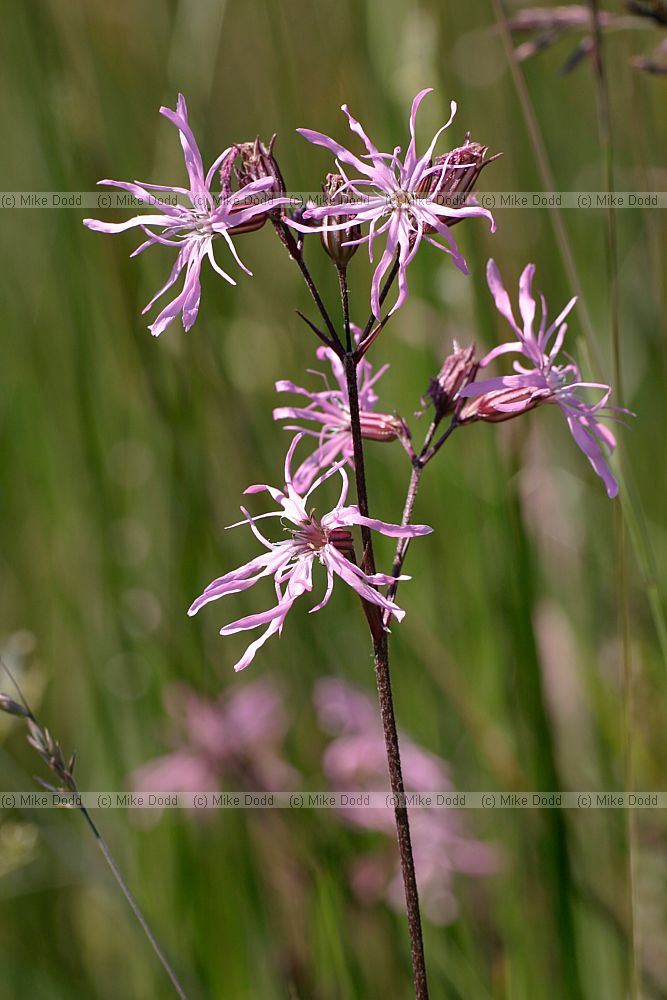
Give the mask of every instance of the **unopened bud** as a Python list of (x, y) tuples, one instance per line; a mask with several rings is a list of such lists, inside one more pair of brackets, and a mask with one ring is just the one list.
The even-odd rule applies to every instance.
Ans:
[(458, 394), (461, 389), (470, 382), (475, 373), (477, 365), (475, 357), (475, 344), (461, 349), (454, 340), (452, 353), (447, 357), (436, 377), (432, 380), (426, 393), (423, 402), (430, 400), (439, 419), (454, 411)]
[(258, 137), (252, 142), (237, 144), (237, 154), (235, 162), (235, 173), (240, 189), (255, 181), (271, 177), (275, 183), (267, 191), (273, 196), (281, 196), (285, 194), (285, 184), (278, 164), (273, 152), (276, 139), (275, 133), (271, 139), (267, 148)]
[(397, 415), (378, 413), (371, 411), (361, 411), (360, 418), (361, 436), (365, 439), (383, 442), (390, 442), (404, 437), (406, 433), (406, 426), (403, 420)]
[[(422, 180), (417, 193), (425, 198), (431, 197), (437, 204), (460, 208), (470, 203), (469, 197), (483, 168), (497, 158), (500, 154), (485, 159), (489, 148), (471, 140), (469, 132), (464, 144), (446, 154), (435, 158), (433, 166), (439, 168)], [(447, 218), (447, 225), (450, 227), (460, 221), (460, 217)]]
[[(357, 240), (361, 237), (361, 228), (357, 225), (352, 225), (346, 230), (333, 230), (323, 229), (320, 235), (323, 248), (334, 262), (341, 268), (345, 268), (357, 249), (358, 245), (345, 245), (348, 241)], [(322, 188), (327, 204), (334, 206), (344, 204), (349, 204), (352, 200), (349, 194), (340, 191), (345, 182), (341, 174), (329, 173)], [(331, 214), (324, 217), (323, 226), (340, 224), (351, 219), (351, 216)]]
[[(220, 172), (223, 197), (232, 191), (232, 174), (240, 190), (253, 182), (269, 177), (273, 179), (273, 184), (247, 200), (236, 202), (235, 209), (241, 210), (249, 205), (271, 200), (285, 195), (285, 184), (279, 167), (273, 152), (276, 136), (273, 135), (267, 148), (258, 137), (252, 142), (240, 143), (233, 147), (229, 155), (224, 161)], [(261, 213), (241, 226), (230, 229), (231, 233), (235, 235), (256, 230), (262, 227), (268, 218), (275, 220), (280, 219), (283, 207), (279, 204), (265, 213)]]
[(502, 422), (517, 417), (550, 400), (553, 395), (549, 389), (533, 387), (505, 388), (489, 392), (466, 400), (460, 410), (458, 419), (461, 424), (480, 420), (493, 423)]

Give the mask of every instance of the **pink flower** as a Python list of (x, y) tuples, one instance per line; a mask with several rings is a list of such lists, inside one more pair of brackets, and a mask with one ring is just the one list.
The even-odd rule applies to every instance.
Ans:
[[(474, 204), (453, 207), (441, 193), (449, 165), (447, 156), (434, 164), (432, 158), (438, 138), (451, 123), (456, 112), (456, 103), (451, 101), (451, 117), (436, 134), (424, 155), (418, 157), (416, 151), (415, 122), (417, 110), (424, 97), (432, 91), (431, 87), (418, 93), (413, 102), (410, 119), (410, 141), (404, 160), (399, 159), (400, 146), (391, 153), (380, 153), (358, 122), (352, 117), (346, 105), (341, 108), (347, 116), (351, 130), (361, 138), (367, 150), (361, 158), (326, 135), (307, 129), (298, 130), (308, 141), (326, 148), (336, 156), (338, 168), (345, 182), (337, 194), (354, 196), (349, 203), (336, 204), (335, 213), (348, 219), (336, 225), (327, 220), (319, 231), (349, 230), (363, 223), (370, 223), (369, 235), (349, 240), (349, 245), (367, 242), (372, 262), (375, 237), (386, 233), (385, 249), (373, 277), (371, 296), (372, 311), (376, 318), (380, 319), (380, 290), (382, 281), (397, 251), (400, 264), (398, 275), (399, 294), (391, 313), (403, 305), (408, 293), (406, 272), (423, 239), (450, 254), (461, 271), (468, 274), (467, 266), (450, 233), (450, 225), (467, 217), (484, 216), (490, 220), (493, 232), (496, 226), (490, 212)], [(304, 220), (325, 220), (332, 215), (331, 206), (322, 206), (305, 212)], [(353, 167), (362, 177), (349, 179), (344, 172), (343, 163)], [(432, 238), (431, 233), (436, 233), (444, 239), (445, 246)], [(310, 233), (313, 229), (293, 223), (297, 228)]]
[[(324, 678), (316, 685), (314, 699), (320, 726), (334, 738), (326, 749), (323, 760), (324, 769), (335, 791), (354, 793), (388, 790), (385, 749), (381, 725), (373, 700), (339, 678)], [(452, 877), (455, 872), (479, 876), (493, 873), (499, 866), (499, 855), (492, 845), (470, 839), (462, 829), (459, 816), (448, 809), (419, 809), (411, 812), (410, 821), (415, 865), (420, 895), (425, 911), (433, 922), (446, 923), (455, 917), (457, 907), (452, 888)], [(370, 903), (383, 898), (398, 912), (405, 907), (402, 880), (394, 845), (395, 832), (393, 810), (352, 806), (338, 809), (347, 822), (362, 829), (379, 831), (387, 836), (387, 850), (365, 854), (356, 860), (351, 872), (352, 888), (362, 901)], [(406, 792), (455, 794), (446, 763), (401, 734), (400, 740), (403, 771)]]
[[(345, 370), (341, 360), (331, 348), (321, 347), (316, 352), (318, 360), (328, 362), (331, 367), (335, 388), (331, 388), (325, 374), (312, 372), (322, 378), (325, 387), (318, 391), (311, 391), (287, 380), (278, 381), (275, 388), (279, 392), (287, 392), (306, 397), (310, 401), (306, 407), (280, 407), (273, 410), (274, 420), (295, 420), (313, 422), (320, 427), (316, 430), (290, 424), (286, 428), (317, 438), (317, 447), (301, 464), (294, 475), (294, 488), (299, 494), (308, 489), (319, 472), (341, 457), (353, 467), (353, 444)], [(375, 374), (371, 365), (364, 357), (357, 367), (358, 391), (362, 434), (364, 438), (382, 441), (395, 441), (403, 432), (403, 423), (397, 416), (373, 412), (378, 399), (374, 386), (389, 367), (386, 363)], [(355, 327), (355, 339), (358, 343), (360, 331)]]
[(219, 786), (219, 777), (216, 769), (209, 760), (185, 747), (148, 762), (134, 772), (131, 777), (132, 788), (138, 792), (153, 793), (184, 792), (192, 794), (216, 790)]
[(133, 788), (141, 792), (205, 792), (219, 789), (225, 778), (234, 780), (249, 790), (279, 791), (296, 787), (299, 779), (295, 771), (281, 759), (278, 752), (287, 727), (283, 701), (276, 684), (267, 678), (234, 689), (230, 694), (211, 701), (203, 698), (186, 686), (173, 686), (168, 689), (166, 701), (168, 712), (176, 724), (176, 750), (147, 763), (133, 773), (131, 781)]
[[(168, 280), (143, 310), (144, 315), (162, 295), (175, 284), (184, 269), (185, 277), (181, 292), (165, 306), (149, 328), (154, 336), (158, 336), (180, 312), (185, 331), (190, 329), (196, 320), (201, 295), (200, 274), (203, 261), (206, 256), (214, 270), (233, 286), (237, 283), (216, 261), (213, 250), (213, 240), (222, 237), (239, 267), (250, 275), (251, 271), (241, 262), (228, 231), (249, 224), (275, 206), (289, 202), (288, 198), (259, 199), (260, 204), (246, 204), (249, 200), (274, 186), (275, 178), (268, 176), (252, 182), (233, 193), (227, 184), (216, 204), (211, 188), (216, 171), (227, 157), (236, 157), (238, 147), (229, 147), (220, 154), (205, 175), (201, 154), (189, 124), (185, 98), (179, 93), (176, 112), (162, 106), (159, 112), (178, 128), (190, 184), (189, 188), (110, 180), (102, 180), (97, 183), (123, 189), (158, 209), (156, 214), (140, 214), (122, 223), (111, 223), (86, 218), (83, 223), (92, 230), (108, 233), (117, 233), (138, 226), (149, 236), (133, 253), (133, 257), (157, 243), (178, 248), (178, 255)], [(191, 206), (169, 203), (177, 199), (163, 200), (151, 191), (162, 191), (189, 199)]]
[[(353, 562), (354, 546), (350, 528), (356, 525), (364, 525), (389, 537), (412, 537), (429, 533), (433, 529), (422, 525), (403, 527), (363, 516), (356, 505), (345, 506), (349, 481), (340, 461), (318, 478), (303, 496), (296, 490), (291, 472), (291, 460), (302, 435), (297, 435), (290, 446), (285, 462), (285, 491), (266, 485), (249, 486), (245, 494), (267, 491), (281, 509), (253, 517), (242, 507), (242, 513), (257, 538), (268, 550), (239, 568), (213, 581), (191, 606), (188, 613), (193, 615), (206, 604), (221, 597), (247, 590), (263, 578), (273, 576), (278, 600), (274, 608), (236, 620), (219, 631), (222, 636), (267, 625), (266, 631), (249, 645), (233, 669), (242, 670), (252, 661), (257, 651), (274, 634), (281, 634), (286, 617), (297, 598), (312, 590), (312, 571), (316, 560), (326, 569), (327, 583), (324, 597), (310, 612), (319, 611), (329, 601), (336, 576), (348, 584), (364, 599), (378, 606), (400, 621), (404, 616), (403, 610), (376, 590), (375, 586), (391, 584), (393, 577), (379, 573), (367, 575)], [(307, 502), (311, 494), (336, 472), (341, 472), (342, 488), (336, 508), (319, 519), (307, 510)], [(255, 521), (267, 517), (279, 517), (284, 527), (289, 521), (289, 539), (273, 543), (260, 533)]]
[[(613, 451), (616, 443), (613, 433), (599, 421), (599, 417), (613, 418), (615, 413), (628, 411), (607, 406), (612, 387), (603, 383), (583, 381), (578, 366), (568, 355), (566, 364), (556, 363), (568, 327), (564, 321), (576, 302), (576, 297), (571, 300), (548, 327), (545, 297), (540, 294), (541, 314), (539, 330), (534, 329), (536, 302), (531, 288), (536, 265), (528, 264), (521, 275), (519, 289), (519, 306), (522, 322), (521, 327), (515, 319), (508, 295), (495, 263), (491, 258), (487, 266), (487, 280), (497, 308), (509, 323), (516, 334), (517, 340), (501, 344), (486, 355), (479, 364), (481, 369), (497, 357), (507, 353), (520, 353), (529, 365), (514, 362), (515, 375), (497, 377), (471, 383), (460, 391), (460, 397), (476, 397), (475, 402), (462, 409), (462, 419), (501, 420), (516, 416), (542, 403), (556, 403), (561, 408), (575, 441), (588, 459), (596, 473), (604, 482), (608, 496), (612, 498), (618, 494), (618, 484), (608, 465), (603, 448)], [(597, 402), (591, 403), (580, 397), (580, 390), (598, 390), (601, 394)]]

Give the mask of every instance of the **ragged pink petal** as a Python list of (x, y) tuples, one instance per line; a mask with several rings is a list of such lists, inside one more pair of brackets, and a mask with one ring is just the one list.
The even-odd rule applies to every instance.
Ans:
[[(305, 129), (298, 130), (309, 142), (322, 146), (335, 155), (341, 173), (341, 163), (349, 165), (362, 175), (361, 179), (344, 177), (345, 204), (327, 205), (308, 210), (309, 222), (321, 222), (307, 228), (299, 223), (286, 221), (301, 231), (328, 234), (348, 230), (351, 239), (339, 242), (341, 247), (351, 247), (367, 241), (372, 262), (374, 240), (386, 233), (386, 245), (373, 277), (371, 292), (371, 309), (376, 320), (381, 318), (381, 286), (395, 256), (398, 262), (398, 295), (388, 315), (400, 308), (408, 297), (407, 269), (423, 240), (448, 251), (462, 272), (467, 274), (467, 267), (445, 225), (437, 217), (444, 216), (453, 223), (469, 217), (485, 216), (491, 220), (492, 230), (496, 227), (490, 212), (470, 202), (464, 205), (444, 205), (439, 189), (446, 176), (450, 177), (447, 162), (434, 165), (432, 158), (439, 136), (452, 122), (457, 106), (452, 101), (450, 118), (437, 132), (421, 158), (417, 156), (415, 126), (417, 110), (430, 89), (424, 89), (414, 98), (410, 116), (410, 141), (404, 159), (400, 159), (400, 147), (395, 147), (392, 153), (381, 153), (361, 125), (343, 104), (351, 130), (362, 140), (367, 152), (359, 157), (334, 140), (319, 132)], [(480, 171), (486, 147), (480, 147), (480, 165), (469, 173), (465, 193), (471, 188)], [(436, 243), (430, 234), (435, 232), (445, 236), (446, 246)], [(369, 223), (369, 235), (358, 236), (359, 227)], [(332, 224), (333, 215), (342, 221)], [(361, 184), (363, 192), (354, 187)]]
[[(344, 469), (345, 459), (335, 462), (315, 479), (307, 489), (298, 487), (291, 468), (295, 450), (304, 435), (298, 434), (290, 445), (285, 464), (285, 491), (269, 486), (250, 486), (245, 493), (268, 492), (281, 509), (258, 515), (256, 519), (277, 516), (289, 524), (288, 536), (275, 544), (259, 533), (250, 514), (243, 512), (267, 552), (217, 579), (193, 603), (188, 613), (193, 615), (209, 602), (249, 589), (262, 580), (273, 575), (278, 602), (267, 610), (247, 615), (224, 626), (220, 631), (224, 636), (265, 626), (264, 632), (250, 644), (235, 665), (236, 670), (243, 670), (272, 635), (280, 635), (287, 617), (297, 600), (313, 590), (313, 568), (320, 564), (326, 572), (326, 586), (323, 595), (310, 612), (317, 612), (327, 605), (337, 579), (350, 587), (365, 601), (380, 607), (387, 615), (401, 621), (405, 613), (397, 604), (380, 593), (377, 588), (395, 583), (395, 577), (383, 573), (366, 574), (355, 562), (352, 529), (361, 525), (391, 537), (411, 538), (429, 533), (431, 529), (424, 525), (400, 526), (363, 516), (355, 505), (346, 505), (348, 478)], [(341, 475), (341, 489), (337, 506), (318, 519), (309, 501), (310, 494), (335, 474)]]
[[(516, 322), (508, 294), (494, 260), (489, 260), (487, 267), (487, 280), (497, 308), (513, 329), (516, 339), (495, 347), (480, 362), (480, 369), (508, 352), (521, 355), (527, 364), (516, 361), (514, 367), (517, 374), (490, 378), (470, 383), (460, 390), (459, 396), (466, 401), (459, 410), (458, 419), (463, 423), (477, 420), (496, 422), (516, 417), (546, 403), (556, 403), (563, 413), (576, 443), (586, 456), (595, 472), (603, 481), (608, 497), (613, 498), (618, 494), (618, 484), (609, 466), (605, 449), (610, 454), (616, 445), (615, 436), (600, 421), (601, 416), (611, 420), (619, 411), (607, 405), (612, 387), (605, 383), (582, 380), (578, 366), (567, 354), (565, 363), (558, 363), (558, 355), (562, 347), (567, 329), (564, 320), (577, 301), (573, 297), (547, 328), (547, 308), (544, 296), (540, 294), (541, 316), (539, 331), (535, 334), (536, 301), (532, 288), (535, 266), (528, 263), (521, 275), (519, 285), (519, 308), (522, 321), (521, 328)], [(598, 392), (598, 399), (591, 401), (581, 393)]]
[[(141, 214), (123, 222), (115, 223), (86, 218), (83, 223), (91, 230), (108, 233), (119, 233), (135, 227), (141, 227), (150, 237), (135, 250), (133, 256), (155, 244), (176, 246), (178, 253), (177, 263), (165, 285), (153, 299), (151, 304), (174, 283), (182, 268), (188, 264), (183, 289), (159, 314), (149, 328), (156, 337), (181, 313), (185, 331), (190, 329), (197, 318), (201, 293), (199, 276), (204, 256), (219, 276), (233, 286), (236, 282), (218, 262), (213, 249), (213, 240), (222, 238), (237, 266), (247, 273), (252, 274), (241, 260), (229, 235), (258, 228), (271, 212), (292, 201), (275, 188), (276, 177), (255, 177), (239, 191), (223, 191), (224, 198), (214, 197), (211, 188), (220, 164), (231, 156), (233, 161), (240, 147), (229, 147), (215, 159), (209, 170), (205, 175), (201, 154), (189, 123), (185, 98), (179, 93), (176, 110), (163, 107), (159, 110), (178, 130), (190, 187), (104, 180), (98, 183), (126, 190), (138, 199), (157, 209), (158, 214)], [(179, 196), (176, 204), (149, 192), (163, 191)], [(189, 199), (191, 205), (183, 204), (184, 199)]]

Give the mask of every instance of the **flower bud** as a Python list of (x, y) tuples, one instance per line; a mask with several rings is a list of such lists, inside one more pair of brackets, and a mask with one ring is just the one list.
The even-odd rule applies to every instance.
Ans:
[(274, 133), (267, 149), (258, 137), (252, 142), (238, 144), (236, 148), (237, 152), (234, 165), (236, 178), (240, 189), (254, 181), (272, 177), (274, 182), (273, 186), (268, 189), (268, 194), (272, 197), (283, 196), (286, 190), (284, 181), (277, 161), (273, 154), (276, 137)]
[[(446, 154), (435, 158), (432, 165), (442, 169), (436, 170), (422, 181), (417, 192), (423, 198), (431, 197), (438, 204), (459, 208), (468, 203), (468, 196), (472, 191), (483, 168), (502, 154), (485, 159), (488, 147), (472, 141), (468, 132), (465, 143)], [(449, 227), (461, 221), (460, 217), (446, 220)]]
[[(353, 225), (345, 230), (323, 230), (320, 235), (322, 245), (324, 249), (337, 266), (345, 268), (358, 248), (358, 245), (345, 245), (348, 241), (360, 239), (361, 233), (361, 227)], [(340, 193), (345, 181), (340, 174), (329, 173), (322, 188), (327, 203), (333, 206), (343, 204), (349, 204), (352, 200), (346, 192)], [(333, 214), (325, 216), (322, 222), (323, 226), (341, 224), (351, 217)]]
[(406, 426), (403, 420), (397, 415), (378, 413), (368, 410), (361, 410), (360, 415), (361, 438), (383, 442), (388, 442), (403, 438), (406, 433)]
[(438, 419), (455, 410), (457, 395), (461, 388), (469, 383), (474, 376), (477, 366), (474, 343), (466, 348), (461, 348), (454, 340), (452, 353), (447, 357), (438, 374), (431, 382), (423, 400), (424, 406), (429, 399), (435, 410)]
[[(256, 181), (271, 177), (275, 183), (261, 192), (249, 198), (247, 202), (239, 201), (235, 207), (241, 209), (251, 203), (259, 203), (283, 196), (285, 192), (285, 185), (279, 166), (272, 152), (276, 138), (274, 133), (267, 148), (258, 137), (252, 142), (240, 143), (233, 147), (229, 155), (222, 164), (221, 172), (222, 197), (232, 192), (231, 182), (233, 173), (239, 190)], [(242, 226), (229, 229), (232, 235), (256, 230), (262, 227), (269, 218), (276, 221), (280, 219), (283, 208), (281, 204), (255, 217)]]
[(495, 423), (505, 421), (521, 415), (550, 400), (553, 394), (549, 389), (533, 387), (524, 387), (520, 388), (504, 388), (466, 399), (458, 415), (459, 424), (468, 423), (479, 420)]

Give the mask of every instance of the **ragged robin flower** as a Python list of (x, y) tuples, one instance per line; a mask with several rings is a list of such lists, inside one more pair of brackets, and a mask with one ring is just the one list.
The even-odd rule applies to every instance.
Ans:
[[(284, 406), (273, 409), (274, 420), (299, 421), (285, 425), (288, 430), (296, 430), (317, 440), (317, 446), (299, 467), (294, 475), (294, 482), (297, 493), (307, 490), (317, 475), (341, 457), (352, 467), (354, 451), (346, 377), (342, 361), (332, 349), (320, 346), (316, 352), (318, 361), (329, 363), (333, 377), (333, 387), (323, 373), (311, 372), (323, 379), (323, 387), (315, 391), (307, 389), (288, 380), (277, 381), (275, 390), (305, 397), (309, 402), (304, 406)], [(361, 431), (363, 439), (385, 442), (395, 441), (407, 433), (404, 422), (396, 415), (374, 411), (378, 398), (374, 387), (390, 365), (384, 364), (374, 373), (372, 364), (363, 358), (357, 366), (358, 393)], [(354, 340), (358, 344), (361, 331), (353, 325)], [(302, 427), (303, 422), (314, 424), (316, 429)]]
[[(373, 262), (375, 240), (380, 236), (386, 236), (385, 249), (372, 277), (371, 304), (373, 315), (380, 320), (380, 299), (382, 282), (396, 255), (398, 260), (398, 297), (390, 312), (399, 308), (408, 296), (407, 269), (424, 240), (451, 255), (458, 268), (467, 274), (467, 265), (450, 233), (451, 224), (464, 218), (484, 216), (495, 226), (491, 212), (479, 206), (468, 203), (457, 207), (439, 195), (443, 183), (453, 175), (447, 173), (447, 156), (434, 163), (432, 158), (438, 138), (451, 123), (456, 112), (456, 104), (452, 101), (450, 118), (438, 131), (424, 154), (418, 157), (416, 150), (415, 119), (421, 100), (431, 92), (430, 88), (419, 92), (413, 101), (410, 119), (410, 141), (404, 159), (400, 158), (401, 149), (397, 146), (391, 154), (380, 152), (345, 105), (341, 107), (348, 119), (351, 130), (364, 142), (367, 152), (360, 157), (326, 135), (309, 129), (298, 130), (308, 141), (324, 147), (335, 155), (338, 169), (345, 181), (337, 194), (352, 196), (349, 204), (336, 204), (336, 214), (345, 217), (341, 223), (330, 225), (331, 206), (311, 208), (304, 216), (306, 222), (325, 222), (321, 229), (331, 233), (339, 230), (348, 234), (342, 245), (368, 244), (369, 256)], [(370, 226), (368, 234), (360, 237), (352, 235), (353, 228), (366, 223)], [(343, 164), (352, 167), (361, 177), (347, 178)], [(313, 230), (292, 222), (294, 226), (308, 233)], [(435, 240), (432, 234), (437, 234), (444, 240), (444, 244)]]
[[(127, 191), (142, 202), (155, 208), (156, 212), (139, 214), (120, 224), (85, 218), (84, 225), (93, 230), (106, 233), (118, 233), (134, 227), (140, 227), (148, 238), (130, 256), (135, 256), (153, 245), (160, 244), (177, 249), (178, 255), (168, 280), (144, 308), (144, 314), (175, 284), (184, 270), (186, 275), (181, 290), (161, 311), (149, 329), (154, 336), (159, 336), (180, 313), (185, 331), (190, 329), (196, 320), (201, 296), (200, 274), (203, 262), (206, 257), (215, 271), (233, 286), (237, 283), (218, 263), (214, 254), (214, 242), (221, 238), (226, 244), (238, 266), (247, 273), (252, 274), (239, 257), (229, 234), (242, 232), (275, 207), (291, 201), (279, 194), (274, 198), (261, 198), (257, 204), (252, 199), (275, 188), (275, 177), (271, 174), (251, 181), (234, 192), (224, 181), (226, 175), (225, 166), (237, 157), (240, 148), (234, 146), (224, 149), (205, 174), (201, 153), (189, 124), (185, 98), (179, 93), (176, 111), (162, 106), (159, 112), (179, 129), (190, 188), (103, 179), (99, 183)], [(212, 189), (217, 170), (222, 167), (223, 182), (220, 197), (215, 196)]]
[[(610, 384), (583, 381), (578, 366), (567, 354), (562, 362), (560, 356), (567, 328), (564, 321), (576, 303), (576, 298), (572, 298), (552, 323), (547, 324), (547, 308), (544, 296), (540, 294), (541, 312), (539, 328), (535, 331), (536, 302), (531, 288), (536, 265), (528, 264), (521, 274), (519, 289), (519, 306), (522, 322), (520, 326), (515, 319), (509, 297), (495, 262), (490, 259), (487, 266), (487, 280), (497, 308), (513, 329), (517, 339), (502, 344), (490, 351), (480, 362), (480, 370), (499, 356), (509, 353), (520, 354), (526, 363), (514, 362), (515, 374), (476, 381), (460, 390), (460, 396), (470, 400), (461, 408), (460, 421), (483, 420), (496, 422), (518, 416), (543, 403), (553, 403), (559, 406), (576, 443), (585, 454), (597, 475), (603, 480), (608, 496), (613, 499), (618, 493), (618, 484), (608, 465), (605, 450), (612, 452), (617, 444), (613, 433), (601, 422), (600, 417), (613, 418), (620, 412), (628, 412), (607, 405), (612, 390)], [(588, 390), (599, 393), (597, 401), (589, 402), (581, 394)]]
[[(301, 436), (297, 435), (290, 446), (285, 462), (285, 490), (266, 485), (254, 485), (245, 490), (246, 495), (267, 491), (280, 509), (252, 517), (242, 506), (245, 521), (267, 551), (212, 582), (191, 606), (188, 613), (192, 616), (206, 604), (221, 597), (246, 591), (264, 578), (273, 577), (278, 600), (274, 607), (239, 619), (221, 628), (220, 635), (228, 635), (267, 626), (262, 635), (251, 643), (233, 669), (240, 671), (249, 665), (258, 651), (273, 634), (281, 634), (287, 616), (297, 599), (313, 589), (313, 567), (319, 563), (326, 571), (327, 583), (324, 596), (310, 612), (317, 612), (329, 602), (336, 577), (349, 586), (363, 599), (375, 605), (399, 621), (404, 617), (405, 612), (375, 588), (393, 583), (394, 577), (381, 573), (367, 574), (354, 563), (354, 545), (351, 528), (362, 525), (392, 538), (413, 537), (430, 533), (433, 529), (424, 525), (399, 526), (362, 515), (356, 505), (346, 505), (348, 479), (341, 462), (331, 466), (303, 494), (296, 489), (291, 471), (291, 461)], [(311, 494), (335, 473), (341, 474), (342, 486), (337, 505), (329, 512), (318, 518), (308, 503)], [(257, 520), (268, 517), (281, 519), (288, 537), (273, 543), (259, 531)]]

